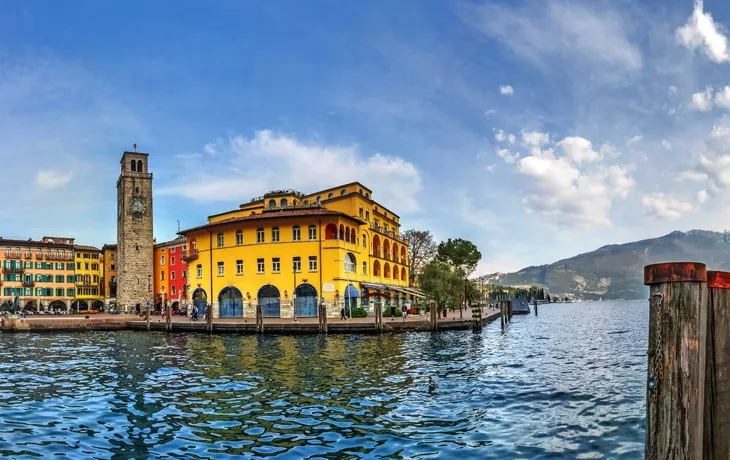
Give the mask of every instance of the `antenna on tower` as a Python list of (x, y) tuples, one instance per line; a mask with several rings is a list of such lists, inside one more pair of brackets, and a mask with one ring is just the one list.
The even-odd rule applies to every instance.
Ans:
[(135, 142), (133, 145), (134, 152), (138, 151), (137, 150), (137, 145)]
[(181, 221), (177, 220), (177, 230), (179, 234), (180, 231), (180, 222)]

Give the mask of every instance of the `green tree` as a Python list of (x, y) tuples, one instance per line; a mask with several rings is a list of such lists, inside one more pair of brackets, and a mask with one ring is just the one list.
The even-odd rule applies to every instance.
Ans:
[(457, 286), (459, 285), (461, 280), (457, 277), (452, 268), (444, 262), (433, 260), (425, 265), (419, 279), (422, 290), (426, 293), (429, 298), (435, 302), (439, 311), (444, 311), (450, 304), (454, 304)]
[[(476, 246), (471, 241), (459, 238), (448, 240), (439, 244), (437, 251), (437, 259), (450, 265), (458, 277), (463, 280), (461, 289), (463, 294), (464, 306), (467, 300), (468, 294), (467, 277), (473, 273), (482, 257), (481, 253)], [(463, 319), (463, 309), (460, 308), (460, 315)]]
[(413, 229), (405, 230), (401, 235), (408, 241), (409, 248), (408, 261), (410, 277), (410, 282), (413, 283), (418, 279), (424, 268), (436, 255), (437, 250), (437, 246), (430, 231), (426, 230), (424, 231)]

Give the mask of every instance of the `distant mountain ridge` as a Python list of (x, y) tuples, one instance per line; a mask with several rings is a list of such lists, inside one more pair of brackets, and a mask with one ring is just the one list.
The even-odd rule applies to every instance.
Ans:
[(648, 298), (648, 288), (643, 285), (643, 267), (648, 264), (673, 261), (690, 261), (706, 263), (709, 269), (730, 271), (730, 233), (700, 230), (693, 230), (686, 232), (675, 231), (660, 237), (622, 244), (606, 245), (594, 251), (582, 254), (547, 265), (528, 267), (514, 273), (496, 273), (479, 277), (490, 284), (509, 286), (530, 286), (535, 285), (547, 288), (550, 294), (567, 295), (580, 299), (624, 299), (628, 300)]

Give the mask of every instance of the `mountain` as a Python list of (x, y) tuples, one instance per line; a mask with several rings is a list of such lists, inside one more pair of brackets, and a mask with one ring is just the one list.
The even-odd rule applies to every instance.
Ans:
[(550, 293), (569, 296), (580, 299), (644, 299), (648, 297), (648, 288), (643, 285), (643, 270), (645, 265), (659, 262), (690, 261), (705, 263), (709, 269), (730, 271), (730, 233), (699, 230), (693, 230), (686, 232), (676, 231), (661, 237), (622, 244), (604, 246), (594, 251), (582, 254), (547, 265), (528, 267), (514, 273), (496, 273), (479, 278), (490, 284), (509, 286), (530, 286), (535, 285), (547, 288)]

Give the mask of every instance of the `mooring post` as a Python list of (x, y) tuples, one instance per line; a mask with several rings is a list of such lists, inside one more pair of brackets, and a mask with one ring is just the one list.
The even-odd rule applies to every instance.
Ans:
[(327, 311), (326, 305), (323, 303), (321, 307), (322, 311), (323, 329), (323, 331), (326, 335), (328, 332)]
[(264, 328), (262, 312), (262, 308), (261, 304), (257, 302), (256, 311), (256, 329), (259, 334), (263, 334), (264, 332)]
[(513, 301), (510, 300), (506, 301), (508, 310), (508, 320), (511, 324), (511, 320), (513, 315), (513, 307), (512, 302)]
[(173, 331), (172, 330), (171, 309), (171, 304), (170, 306), (169, 304), (165, 306), (166, 312), (166, 330), (169, 332)]
[(150, 328), (150, 308), (151, 308), (149, 304), (147, 304), (146, 307), (145, 312), (146, 328), (149, 332)]
[(707, 323), (707, 352), (706, 357), (704, 420), (704, 459), (726, 459), (730, 458), (730, 396), (730, 272), (716, 271), (707, 271), (708, 300)]
[(213, 311), (212, 304), (208, 304), (206, 308), (206, 328), (209, 334), (213, 332)]
[(505, 313), (504, 302), (500, 300), (499, 302), (500, 314), (500, 318), (502, 330), (504, 330), (505, 326)]
[(704, 404), (708, 297), (706, 267), (703, 263), (681, 262), (647, 265), (644, 271), (644, 284), (650, 286), (650, 300), (647, 393), (645, 459), (701, 459), (703, 451), (703, 408)]
[(535, 312), (535, 316), (538, 316), (538, 305), (536, 301), (535, 300), (534, 306)]

